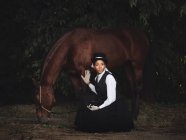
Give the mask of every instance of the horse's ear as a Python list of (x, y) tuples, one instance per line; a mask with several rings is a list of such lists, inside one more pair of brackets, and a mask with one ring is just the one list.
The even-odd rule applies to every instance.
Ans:
[(34, 78), (32, 78), (33, 85), (36, 87), (39, 87), (39, 82)]
[(91, 68), (95, 68), (93, 62), (91, 65)]

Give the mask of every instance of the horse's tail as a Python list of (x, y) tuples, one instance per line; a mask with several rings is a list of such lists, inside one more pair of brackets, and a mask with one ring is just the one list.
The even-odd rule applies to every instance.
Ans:
[(67, 44), (69, 37), (71, 34), (71, 32), (69, 32), (64, 35), (58, 40), (57, 41), (52, 47), (48, 53), (44, 61), (41, 75), (41, 81), (43, 80), (45, 76), (51, 68), (49, 67), (51, 67), (53, 63), (59, 63), (57, 64), (61, 66), (56, 67), (55, 72), (56, 70), (55, 74), (56, 73), (53, 78), (53, 82), (55, 82), (56, 79), (59, 74), (59, 72), (61, 69), (62, 65), (64, 65), (66, 61), (64, 59), (66, 58), (68, 51), (70, 48), (70, 46), (64, 44)]

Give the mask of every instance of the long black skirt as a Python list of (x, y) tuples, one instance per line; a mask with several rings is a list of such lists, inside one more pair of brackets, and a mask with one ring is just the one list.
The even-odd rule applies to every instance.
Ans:
[(92, 132), (104, 132), (113, 131), (118, 132), (125, 131), (129, 131), (134, 127), (131, 113), (129, 110), (127, 103), (121, 98), (120, 98), (110, 105), (104, 108), (100, 109), (96, 111), (92, 111), (87, 108), (87, 105), (91, 104), (94, 105), (99, 105), (101, 104), (97, 101), (92, 101), (84, 103), (81, 104), (77, 113), (75, 121), (76, 129), (81, 131)]

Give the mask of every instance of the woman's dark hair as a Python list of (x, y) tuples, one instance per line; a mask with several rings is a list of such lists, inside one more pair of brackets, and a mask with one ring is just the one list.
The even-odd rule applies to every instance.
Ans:
[(101, 60), (104, 61), (104, 62), (107, 66), (108, 61), (106, 55), (103, 53), (94, 53), (92, 56), (91, 60), (94, 66), (97, 60)]

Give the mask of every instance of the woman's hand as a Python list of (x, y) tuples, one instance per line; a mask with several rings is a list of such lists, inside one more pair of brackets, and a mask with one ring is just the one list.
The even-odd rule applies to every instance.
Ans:
[(81, 75), (81, 77), (86, 84), (89, 84), (90, 82), (90, 77), (91, 75), (89, 70), (85, 70), (85, 76)]
[(86, 107), (92, 111), (95, 111), (100, 109), (98, 106), (92, 105), (91, 104)]

